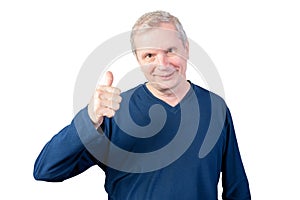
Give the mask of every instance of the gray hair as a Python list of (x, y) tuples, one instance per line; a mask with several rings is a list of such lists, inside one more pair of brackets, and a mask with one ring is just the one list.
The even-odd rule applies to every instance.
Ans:
[(188, 39), (182, 25), (178, 19), (178, 18), (165, 11), (152, 11), (154, 12), (150, 12), (146, 13), (139, 18), (134, 25), (131, 32), (130, 39), (132, 51), (135, 53), (135, 49), (134, 38), (137, 31), (139, 31), (155, 27), (160, 27), (158, 26), (162, 23), (168, 23), (173, 24), (178, 32), (179, 37), (182, 41), (184, 45), (188, 42)]

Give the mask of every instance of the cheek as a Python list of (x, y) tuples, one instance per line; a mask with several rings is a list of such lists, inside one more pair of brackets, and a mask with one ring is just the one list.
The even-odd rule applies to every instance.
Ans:
[(177, 70), (182, 71), (182, 70), (185, 71), (187, 65), (187, 61), (181, 58), (177, 58), (179, 57), (172, 59), (170, 62), (171, 65), (174, 66)]
[(154, 70), (154, 67), (149, 65), (142, 65), (141, 68), (142, 72), (147, 76), (151, 75)]

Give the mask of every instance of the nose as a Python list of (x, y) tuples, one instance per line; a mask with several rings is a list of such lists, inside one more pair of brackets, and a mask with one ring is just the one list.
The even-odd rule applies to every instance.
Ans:
[(163, 54), (165, 53), (160, 53), (159, 55), (158, 53), (156, 58), (157, 64), (160, 69), (164, 69), (165, 68), (169, 65), (169, 63), (167, 55)]

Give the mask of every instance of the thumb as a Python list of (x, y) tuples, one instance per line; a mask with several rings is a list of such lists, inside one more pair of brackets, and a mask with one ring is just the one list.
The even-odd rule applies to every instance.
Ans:
[(105, 85), (108, 86), (112, 86), (113, 80), (113, 75), (111, 71), (107, 71), (106, 73), (105, 80)]

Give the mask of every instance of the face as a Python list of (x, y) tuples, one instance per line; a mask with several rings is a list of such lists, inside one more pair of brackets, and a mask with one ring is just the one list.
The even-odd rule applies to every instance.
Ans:
[(152, 28), (144, 32), (137, 34), (134, 39), (136, 48), (136, 56), (138, 61), (141, 66), (142, 70), (150, 85), (157, 90), (161, 91), (170, 90), (174, 90), (186, 84), (186, 73), (188, 54), (188, 44), (183, 44), (182, 40), (179, 37), (178, 33), (175, 28), (172, 24), (161, 24), (159, 28)]

